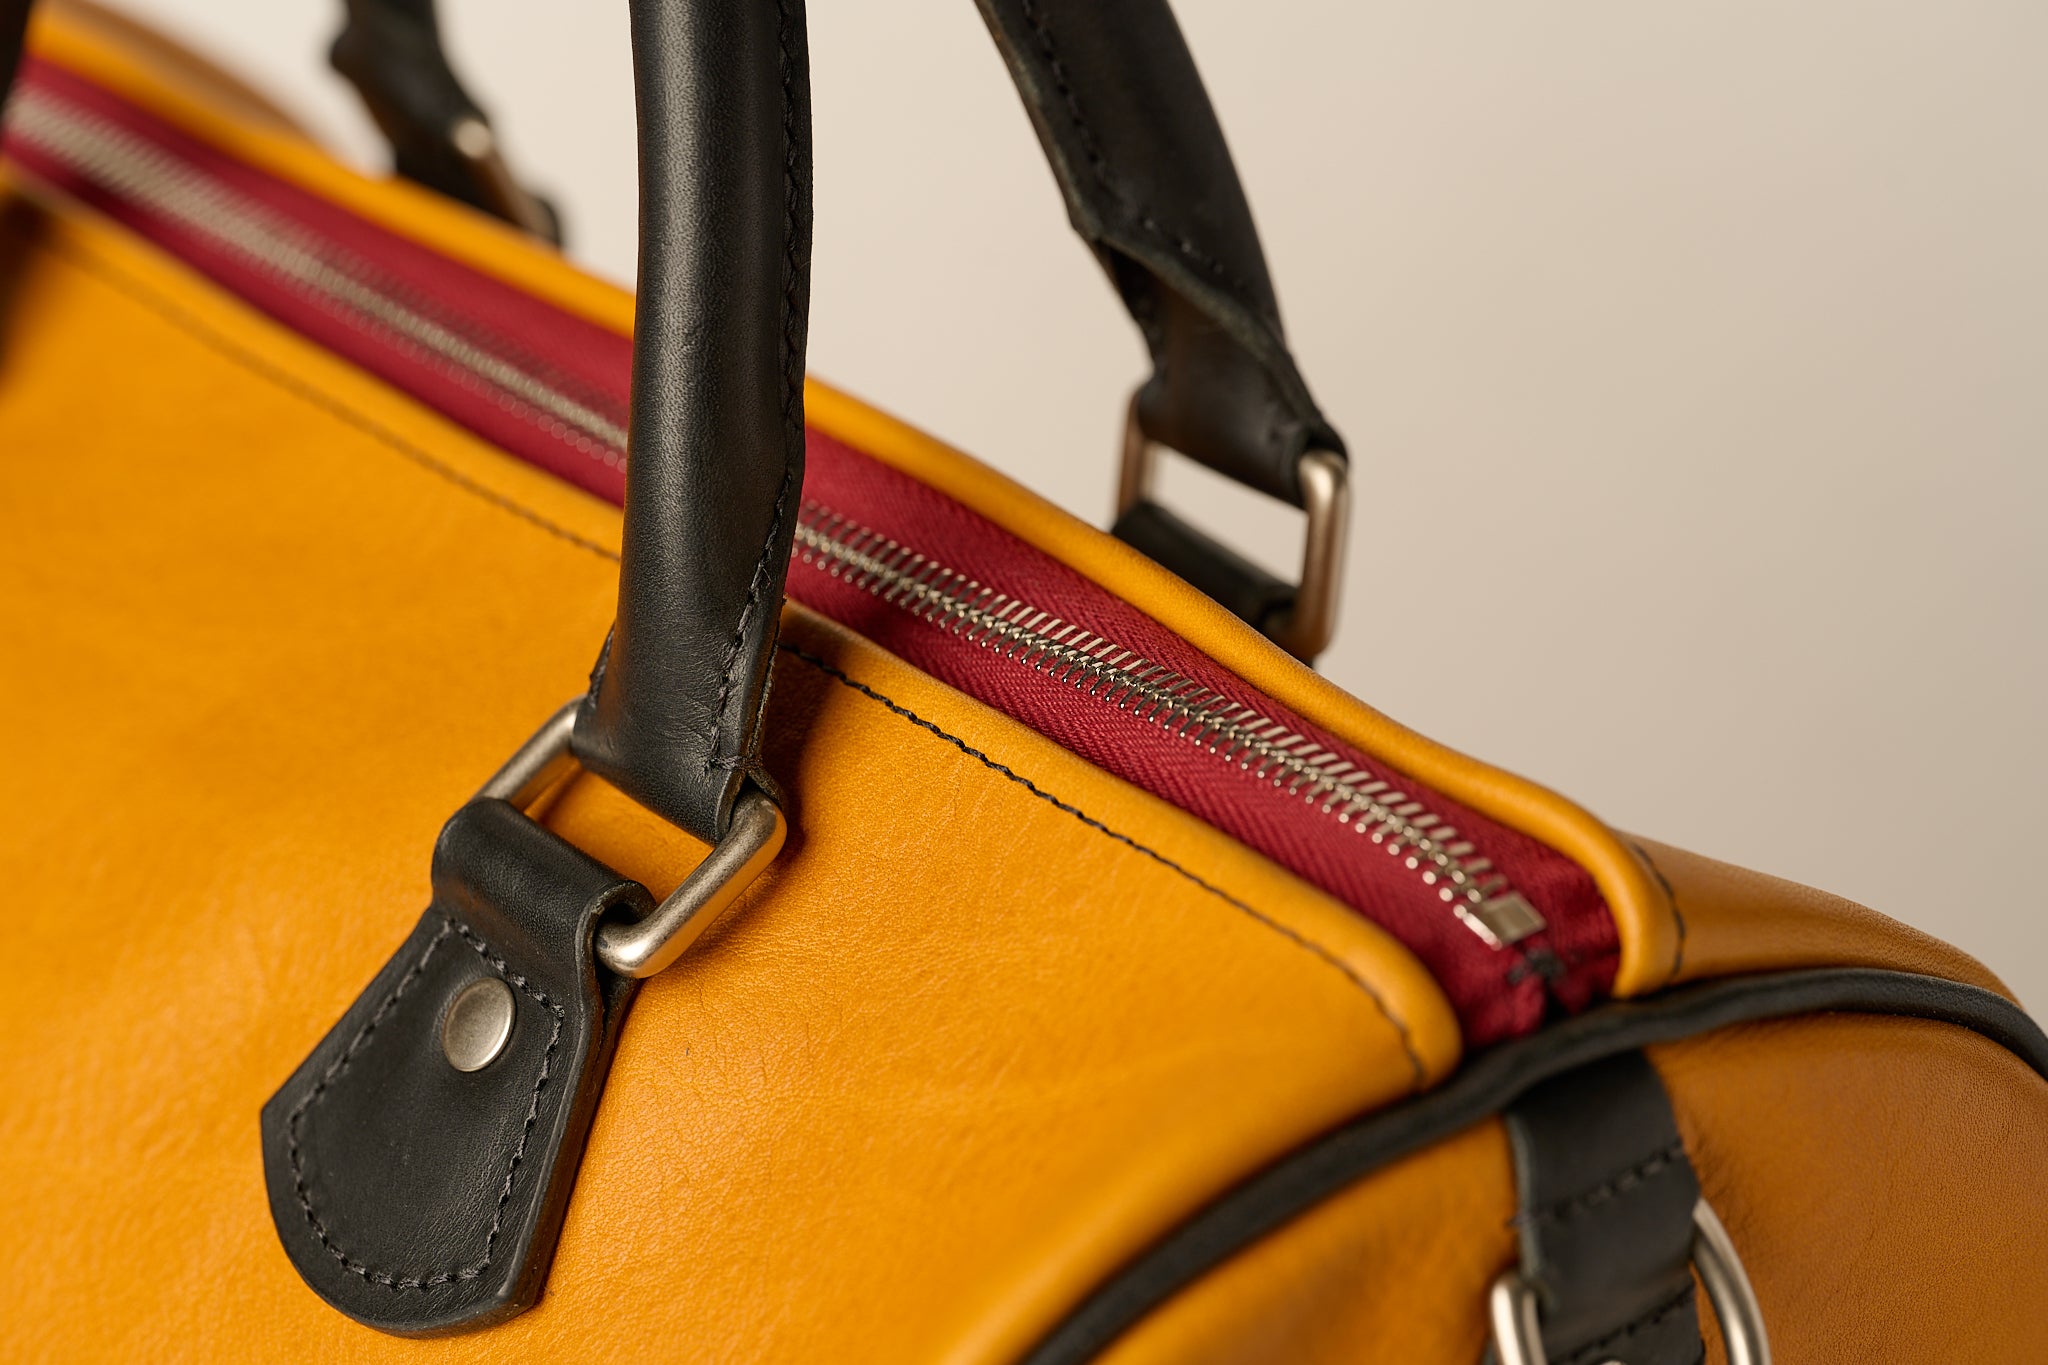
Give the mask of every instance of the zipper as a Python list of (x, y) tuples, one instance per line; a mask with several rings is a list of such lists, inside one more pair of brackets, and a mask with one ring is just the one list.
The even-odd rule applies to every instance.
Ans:
[(437, 364), (562, 427), (595, 458), (623, 470), (627, 435), (624, 420), (565, 390), (571, 386), (530, 357), (507, 353), (502, 338), (481, 336), (460, 317), (419, 298), (400, 283), (380, 278), (376, 269), (233, 190), (167, 150), (105, 119), (29, 88), (19, 93), (8, 112), (9, 131), (91, 181), (97, 188), (208, 240), (355, 326), (386, 330)]
[[(1550, 849), (1415, 785), (1289, 713), (1129, 604), (911, 477), (813, 430), (789, 588), (791, 597), (1273, 859), (1380, 923), (1423, 959), (1447, 990), (1473, 1044), (1530, 1030), (1556, 1000), (1574, 1009), (1602, 991), (1613, 957), (1613, 925), (1588, 875)], [(30, 60), (7, 113), (7, 149), (29, 169), (168, 249), (242, 297), (508, 450), (615, 502), (623, 499), (630, 342), (352, 215), (347, 210), (238, 161), (48, 62)]]
[(1407, 793), (1348, 759), (1244, 704), (1079, 626), (981, 583), (808, 499), (795, 534), (798, 558), (1004, 660), (1035, 670), (1238, 767), (1366, 838), (1418, 876), (1487, 947), (1498, 949), (1520, 941), (1546, 927), (1541, 916), (1471, 844)]

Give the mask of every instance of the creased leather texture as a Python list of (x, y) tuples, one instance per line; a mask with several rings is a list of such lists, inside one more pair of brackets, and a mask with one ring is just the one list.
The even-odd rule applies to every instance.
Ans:
[(1516, 1196), (1504, 1127), (1491, 1118), (1403, 1159), (1332, 1197), (1270, 1237), (1263, 1238), (1146, 1317), (1096, 1358), (1103, 1365), (1245, 1365), (1251, 1361), (1292, 1365), (1474, 1365), (1487, 1349), (1486, 1294), (1494, 1278), (1514, 1261)]
[[(262, 1115), (265, 1173), (279, 1238), (307, 1284), (344, 1313), (386, 1331), (416, 1335), (475, 1328), (520, 1313), (539, 1297), (621, 1019), (637, 983), (597, 971), (591, 947), (593, 924), (609, 910), (637, 917), (654, 908), (645, 889), (602, 866), (498, 800), (476, 800), (457, 811), (439, 836), (433, 865), (434, 902), (398, 951), (268, 1104)], [(489, 977), (505, 984), (514, 1019), (502, 1053), (480, 1067), (460, 1072), (444, 1057), (439, 1030), (457, 994)]]
[(1250, 211), (1219, 125), (1178, 25), (1164, 0), (1104, 4), (1089, 0), (976, 0), (1023, 96), (1078, 233), (1095, 249), (1145, 336), (1156, 368), (1139, 395), (1139, 420), (1146, 434), (1248, 485), (1300, 506), (1298, 457), (1312, 445), (1343, 454), (1342, 441), (1320, 414), (1286, 346), (1278, 308)]
[[(1777, 1360), (1785, 1365), (2020, 1365), (2038, 1360), (2048, 1325), (2048, 1263), (2038, 1253), (2048, 1210), (2048, 1083), (1995, 1041), (1944, 1023), (1860, 1015), (1820, 1015), (1738, 1026), (1651, 1050), (1703, 1189), (1728, 1228), (1760, 1300)], [(1491, 1121), (1386, 1168), (1252, 1246), (1146, 1318), (1101, 1357), (1103, 1365), (1222, 1365), (1271, 1360), (1306, 1365), (1466, 1364), (1482, 1354), (1487, 1285), (1514, 1260), (1510, 1161), (1499, 1123)], [(1710, 1311), (1699, 1301), (1711, 1363), (1725, 1361)], [(1446, 1220), (1463, 1221), (1465, 1237), (1439, 1239)]]
[(1555, 1365), (1699, 1365), (1703, 1351), (1690, 1264), (1698, 1186), (1657, 1073), (1642, 1053), (1631, 1050), (1546, 1080), (1518, 1099), (1505, 1113), (1519, 1195), (1516, 1223), (1521, 1251), (1519, 1274), (1537, 1295), (1544, 1350)]
[[(253, 1121), (261, 1105), (405, 938), (424, 900), (430, 834), (576, 685), (615, 602), (617, 513), (507, 457), (238, 305), (108, 226), (12, 199), (3, 218), (7, 329), (0, 337), (0, 605), (23, 656), (73, 662), (63, 688), (17, 666), (0, 670), (5, 702), (44, 721), (20, 735), (0, 810), (4, 950), (17, 988), (0, 1001), (0, 1093), (37, 1097), (0, 1113), (0, 1314), (20, 1355), (80, 1359), (550, 1359), (588, 1353), (596, 1322), (611, 1358), (1011, 1360), (1112, 1267), (1225, 1185), (1343, 1118), (1437, 1081), (1456, 1064), (1458, 1032), (1440, 991), (1390, 937), (1234, 842), (830, 626), (793, 610), (778, 665), (770, 763), (794, 799), (792, 844), (711, 936), (643, 990), (621, 1039), (543, 1299), (531, 1312), (478, 1336), (414, 1342), (383, 1338), (328, 1308), (301, 1284), (271, 1227)], [(549, 815), (576, 845), (661, 894), (701, 857), (701, 845), (591, 777)], [(80, 906), (122, 914), (121, 946), (87, 973), (78, 960)], [(168, 1249), (200, 1260), (226, 1296), (158, 1270)]]
[(723, 835), (741, 783), (757, 765), (760, 717), (803, 474), (803, 378), (811, 232), (809, 91), (802, 0), (635, 0), (631, 8), (640, 137), (640, 269), (622, 571), (617, 619), (574, 734), (579, 757), (649, 806), (707, 841)]
[[(1398, 945), (1239, 847), (799, 610), (780, 660), (772, 764), (792, 792), (797, 835), (769, 877), (687, 961), (645, 991), (623, 1039), (546, 1295), (534, 1312), (474, 1339), (394, 1342), (341, 1319), (302, 1287), (271, 1233), (251, 1116), (403, 938), (425, 894), (425, 837), (574, 685), (614, 606), (618, 516), (259, 319), (105, 225), (10, 199), (0, 214), (0, 625), (14, 646), (0, 688), (20, 726), (0, 802), (0, 940), (15, 988), (0, 998), (0, 1093), (35, 1100), (0, 1108), (0, 1308), (11, 1351), (30, 1359), (670, 1359), (1011, 1359), (1114, 1266), (1253, 1168), (1452, 1070), (1459, 1040), (1439, 993)], [(1241, 1302), (1285, 1321), (1286, 1359), (1333, 1359), (1318, 1342), (1349, 1327), (1344, 1360), (1475, 1360), (1484, 1284), (1511, 1257), (1509, 1171), (1493, 1125), (1494, 1165), (1463, 1178), (1480, 1197), (1373, 1204), (1373, 1179), (1250, 1250), (1312, 1273), (1256, 1277)], [(825, 390), (836, 422), (897, 434), (874, 446), (1118, 590), (1302, 713), (1555, 841), (1637, 899), (1616, 907), (1643, 963), (1666, 908), (1648, 870), (1585, 813), (1534, 786), (1420, 740), (1308, 672), (1136, 555), (966, 459)], [(401, 185), (364, 182), (284, 133), (227, 131), (306, 184), (617, 326), (631, 302), (501, 229)], [(637, 804), (587, 777), (548, 816), (573, 841), (661, 891), (703, 850)], [(2037, 1192), (2005, 1168), (1979, 1208), (1963, 1167), (1898, 1168), (1886, 1178), (1998, 1228), (1989, 1250), (1942, 1248), (2024, 1310), (2043, 1289), (2003, 1270), (2024, 1255)], [(1932, 1090), (1946, 1124), (1917, 1159), (1935, 1163), (1959, 1127), (1981, 1168), (2012, 1127), (2041, 1121), (1989, 1068), (1985, 1095)], [(1315, 1261), (1291, 1233), (1353, 1208), (1415, 1223), (1347, 1224), (1322, 1245), (1377, 1248), (1365, 1261)], [(1834, 1293), (1836, 1242), (1816, 1237), (1787, 1274)], [(118, 915), (118, 946), (82, 963), (80, 923)], [(1910, 953), (1868, 924), (1841, 931), (1876, 957)], [(1227, 1313), (1214, 1322), (1212, 1360), (1234, 1339), (1266, 1340)], [(80, 56), (172, 103), (117, 56)], [(1825, 1166), (1833, 1122), (1850, 1110), (1815, 1120), (1811, 1169)], [(2022, 1176), (2043, 1167), (2030, 1130), (2013, 1143)], [(1979, 1320), (1957, 1333), (1964, 1347), (2000, 1344)], [(1210, 1304), (1204, 1281), (1161, 1313)]]
[(1630, 844), (1663, 884), (1681, 929), (1657, 984), (1670, 984), (1763, 970), (1810, 966), (1873, 966), (1921, 972), (1975, 985), (2012, 997), (1994, 973), (1951, 945), (1839, 896), (1638, 837)]
[[(1702, 1185), (1749, 1272), (1779, 1363), (1841, 1362), (1845, 1365), (2029, 1365), (2040, 1360), (2048, 1333), (2048, 1178), (2048, 1084), (2011, 1053), (1975, 1033), (1934, 1022), (1844, 1015), (1752, 1024), (1652, 1049)], [(1716, 1339), (1709, 1359), (1723, 1360)]]

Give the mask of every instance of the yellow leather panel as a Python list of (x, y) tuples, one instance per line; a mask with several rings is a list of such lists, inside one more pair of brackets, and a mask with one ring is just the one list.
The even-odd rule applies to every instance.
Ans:
[[(2048, 1201), (2048, 1084), (2004, 1048), (1962, 1027), (1882, 1016), (1822, 1015), (1732, 1028), (1650, 1051), (1670, 1093), (1689, 1155), (1755, 1286), (1778, 1360), (1786, 1365), (2019, 1365), (2040, 1360), (2048, 1326), (2048, 1260), (2042, 1253)], [(1104, 1357), (1105, 1365), (1232, 1365), (1253, 1361), (1467, 1365), (1481, 1356), (1487, 1286), (1514, 1258), (1514, 1186), (1504, 1134), (1495, 1120), (1377, 1173), (1241, 1253), (1140, 1322)], [(1710, 1361), (1725, 1359), (1710, 1325)]]
[[(627, 1026), (547, 1294), (535, 1312), (481, 1336), (417, 1344), (358, 1329), (304, 1290), (271, 1233), (256, 1137), (257, 1108), (400, 940), (426, 899), (427, 857), (437, 825), (586, 674), (613, 607), (617, 511), (486, 447), (93, 218), (12, 198), (0, 214), (8, 326), (0, 346), (0, 699), (19, 721), (0, 809), (1, 942), (12, 986), (0, 1008), (0, 1314), (14, 1352), (74, 1359), (567, 1358), (849, 1359), (1010, 1359), (1113, 1264), (1240, 1175), (1351, 1113), (1392, 1100), (1454, 1066), (1459, 1042), (1450, 1009), (1414, 959), (1374, 927), (1233, 842), (824, 622), (793, 610), (774, 696), (772, 762), (795, 799), (792, 846), (726, 925), (643, 993)], [(696, 854), (584, 780), (549, 815), (585, 844), (665, 887)]]
[(1693, 1162), (1753, 1281), (1780, 1363), (1821, 1365), (2025, 1365), (2042, 1360), (2048, 1322), (2048, 1084), (2005, 1049), (1965, 1029), (1933, 1022), (1838, 1014), (1746, 1026), (1651, 1051), (1669, 1090)]
[(1759, 971), (1828, 966), (1876, 967), (1938, 976), (2011, 995), (1995, 975), (1967, 954), (1931, 936), (1843, 898), (1646, 839), (1633, 841), (1668, 889), (1682, 928), (1681, 951), (1668, 980), (1680, 982)]
[(1486, 1347), (1486, 1295), (1493, 1279), (1515, 1259), (1515, 1192), (1504, 1128), (1493, 1119), (1382, 1170), (1252, 1246), (1141, 1321), (1101, 1357), (1102, 1365), (1248, 1365), (1252, 1362), (1285, 1362), (1289, 1365), (1472, 1365)]
[[(1673, 959), (1677, 932), (1659, 887), (1607, 828), (1587, 812), (1536, 784), (1448, 749), (1401, 726), (1313, 673), (1226, 611), (1126, 545), (1066, 513), (996, 472), (814, 379), (806, 385), (807, 418), (814, 426), (922, 479), (1130, 601), (1305, 717), (1447, 794), (1560, 849), (1591, 871), (1621, 926), (1622, 957), (1616, 987), (1624, 995), (1654, 987)], [(304, 140), (249, 126), (204, 101), (190, 84), (167, 78), (145, 59), (58, 17), (38, 17), (37, 47), (118, 89), (161, 116), (183, 124), (248, 161), (619, 333), (631, 334), (632, 295), (579, 272), (552, 249), (480, 214), (396, 180), (372, 180), (341, 167)]]
[[(1093, 528), (969, 457), (814, 379), (806, 385), (807, 418), (818, 428), (925, 481), (1115, 592), (1204, 649), (1238, 675), (1334, 733), (1461, 801), (1552, 845), (1591, 872), (1616, 920), (1622, 952), (1613, 992), (1626, 998), (1699, 976), (1825, 961), (1930, 970), (1982, 985), (1992, 979), (1975, 961), (1838, 899), (1796, 889), (1798, 935), (1772, 930), (1767, 920), (1790, 901), (1777, 893), (1755, 904), (1762, 918), (1726, 918), (1706, 902), (1674, 909), (1665, 884), (1620, 837), (1583, 809), (1539, 785), (1452, 751), (1401, 726), (1299, 664), (1232, 615), (1123, 543)], [(476, 212), (397, 180), (367, 178), (339, 165), (303, 137), (249, 120), (242, 108), (184, 70), (194, 59), (166, 62), (161, 39), (139, 44), (104, 26), (68, 20), (60, 5), (43, 5), (37, 15), (36, 46), (253, 163), (623, 335), (631, 333), (631, 293), (585, 275), (550, 248)], [(1714, 908), (1736, 904), (1709, 896)]]

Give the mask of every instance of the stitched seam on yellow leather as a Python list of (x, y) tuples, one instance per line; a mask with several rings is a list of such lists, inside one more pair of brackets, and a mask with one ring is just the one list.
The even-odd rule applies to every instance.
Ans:
[(226, 337), (122, 271), (73, 244), (42, 243), (40, 249), (95, 278), (190, 335), (216, 353), (356, 429), (447, 482), (567, 542), (615, 564), (620, 561), (617, 553), (568, 529), (498, 491), (480, 483), (299, 376), (272, 364)]
[(1340, 973), (1366, 996), (1395, 1032), (1413, 1073), (1411, 1092), (1423, 1088), (1427, 1073), (1405, 1022), (1366, 979), (1331, 950), (1228, 893), (1172, 859), (1118, 831), (1039, 787), (1035, 782), (801, 647), (778, 641), (778, 649), (801, 660), (842, 685), (879, 704), (901, 718), (943, 740), (982, 765), (1101, 834), (1149, 858), (1307, 952)]
[[(487, 941), (453, 919), (444, 917), (444, 925), (353, 1038), (341, 1056), (288, 1117), (288, 1149), (298, 1203), (321, 1245), (344, 1269), (368, 1282), (393, 1290), (425, 1289), (476, 1279), (490, 1266), (502, 1228), (502, 1218), (538, 1114), (539, 1104), (562, 1033), (566, 1011), (490, 950)], [(337, 1246), (313, 1206), (305, 1179), (299, 1138), (301, 1119), (348, 1068), (358, 1051), (452, 932), (508, 981), (553, 1014), (554, 1022), (530, 1097), (529, 1109), (510, 1159), (480, 1260), (461, 1269), (422, 1276), (397, 1276), (356, 1261)]]

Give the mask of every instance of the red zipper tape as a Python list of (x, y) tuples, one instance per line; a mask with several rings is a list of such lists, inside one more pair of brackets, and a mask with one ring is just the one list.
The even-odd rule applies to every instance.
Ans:
[[(816, 429), (809, 433), (805, 503), (834, 515), (1100, 641), (1255, 713), (1296, 747), (1391, 783), (1465, 843), (1542, 916), (1545, 928), (1509, 946), (1491, 947), (1459, 919), (1407, 849), (1337, 815), (1274, 777), (1133, 706), (1116, 689), (1004, 647), (944, 616), (911, 610), (820, 555), (799, 551), (789, 578), (790, 596), (1103, 768), (1223, 831), (1366, 915), (1414, 951), (1441, 983), (1474, 1047), (1532, 1032), (1552, 1010), (1576, 1011), (1609, 991), (1619, 952), (1614, 924), (1590, 875), (1554, 849), (1429, 790), (1313, 726), (1114, 594), (934, 489)], [(251, 304), (507, 451), (613, 503), (622, 500), (631, 341), (396, 234), (233, 157), (46, 59), (25, 61), (4, 149), (33, 174), (128, 227)], [(217, 205), (232, 204), (256, 225), (238, 237), (219, 229)], [(88, 145), (50, 136), (52, 115), (88, 130)], [(119, 153), (122, 174), (94, 161), (91, 150)]]

